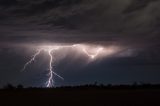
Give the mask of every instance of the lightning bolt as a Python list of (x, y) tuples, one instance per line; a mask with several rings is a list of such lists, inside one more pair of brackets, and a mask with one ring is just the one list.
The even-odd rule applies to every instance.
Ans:
[(25, 70), (27, 66), (31, 64), (33, 62), (34, 62), (36, 57), (40, 54), (41, 50), (38, 50), (32, 57), (24, 66), (22, 70), (23, 72)]
[[(49, 67), (47, 77), (48, 75), (48, 80), (47, 80), (45, 85), (47, 86), (45, 87), (53, 87), (55, 82), (54, 83), (53, 77), (56, 76), (61, 79), (64, 80), (64, 78), (57, 74), (54, 70), (53, 63), (54, 65), (54, 59), (53, 52), (54, 52), (60, 49), (67, 48), (77, 49), (84, 53), (86, 55), (91, 59), (95, 59), (100, 53), (103, 49), (102, 47), (98, 48), (96, 48), (93, 50), (91, 50), (84, 45), (78, 44), (75, 44), (73, 45), (62, 46), (64, 45), (57, 46), (41, 46), (37, 51), (32, 57), (24, 66), (22, 70), (23, 72), (27, 67), (28, 66), (33, 63), (38, 55), (41, 55), (39, 54), (43, 51), (46, 52), (49, 56), (50, 58), (49, 63)], [(90, 51), (92, 52), (89, 52)]]
[(95, 59), (99, 53), (103, 50), (103, 48), (99, 48), (95, 51), (94, 55), (93, 53), (91, 54), (84, 48), (83, 47), (83, 52), (89, 57), (92, 59)]
[(36, 57), (43, 51), (47, 52), (50, 57), (49, 66), (49, 71), (48, 75), (49, 77), (46, 83), (46, 87), (50, 87), (54, 86), (54, 82), (53, 77), (54, 75), (58, 77), (63, 80), (65, 79), (59, 75), (58, 74), (54, 72), (54, 70), (52, 66), (53, 62), (53, 58), (52, 53), (53, 51), (59, 49), (57, 47), (53, 48), (48, 47), (50, 48), (48, 49), (49, 48), (45, 49), (39, 49), (32, 57), (24, 66), (22, 70), (23, 72), (27, 67), (28, 65), (32, 64), (35, 60)]
[(47, 82), (46, 81), (47, 87), (51, 87), (54, 86), (53, 75), (53, 74), (62, 79), (63, 80), (65, 79), (53, 71), (53, 69), (52, 65), (53, 61), (52, 50), (49, 50), (48, 53), (50, 57), (49, 68), (49, 78)]

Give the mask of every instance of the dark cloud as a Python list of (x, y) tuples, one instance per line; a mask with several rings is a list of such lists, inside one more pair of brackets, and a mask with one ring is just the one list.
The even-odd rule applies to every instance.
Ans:
[[(124, 42), (129, 41), (126, 43), (133, 41), (132, 44), (136, 41), (138, 43), (145, 42), (143, 43), (153, 42), (149, 39), (159, 39), (158, 33), (159, 27), (158, 28), (159, 18), (159, 14), (156, 9), (160, 9), (158, 4), (160, 3), (158, 0), (141, 0), (143, 1), (135, 0), (126, 0), (122, 1), (114, 0), (106, 0), (108, 1), (102, 0), (97, 1), (95, 0), (86, 0), (88, 1), (80, 0), (38, 0), (40, 1), (34, 0), (29, 1), (19, 0), (14, 0), (11, 2), (8, 0), (2, 0), (0, 4), (1, 4), (0, 8), (1, 10), (0, 15), (1, 19), (0, 23), (1, 23), (0, 30), (2, 38), (1, 40), (8, 40), (9, 42), (13, 40), (20, 41), (24, 41), (24, 43), (27, 38), (30, 41), (35, 41), (40, 42), (44, 40), (49, 41), (60, 41), (66, 39), (66, 42), (71, 42), (68, 40), (75, 41), (73, 40), (80, 41), (101, 41), (110, 42), (111, 40), (120, 42)], [(60, 31), (59, 35), (55, 35)]]
[(25, 43), (29, 44), (36, 43), (50, 43), (54, 42), (59, 43), (79, 43), (83, 42), (92, 43), (100, 43), (106, 45), (112, 45), (125, 46), (131, 49), (141, 49), (145, 50), (150, 51), (151, 48), (155, 48), (160, 45), (159, 41), (160, 39), (159, 34), (160, 34), (159, 30), (160, 18), (159, 12), (160, 8), (159, 9), (160, 0), (125, 0), (121, 1), (117, 0), (71, 0), (18, 0), (1, 0), (0, 3), (0, 36), (1, 46), (4, 46), (6, 44), (11, 45), (17, 43), (21, 44)]
[[(159, 52), (160, 48), (160, 44), (159, 42), (160, 38), (159, 33), (160, 35), (160, 6), (160, 0), (93, 0), (0, 0), (0, 55), (2, 58), (1, 63), (0, 61), (1, 70), (6, 70), (6, 74), (11, 68), (4, 69), (7, 64), (13, 64), (12, 69), (18, 69), (22, 64), (25, 60), (23, 56), (19, 57), (21, 60), (17, 60), (17, 64), (13, 61), (18, 58), (16, 51), (19, 51), (18, 56), (20, 51), (15, 47), (11, 48), (11, 46), (16, 45), (28, 45), (46, 43), (97, 43), (106, 46), (110, 45), (121, 46), (125, 48), (109, 59), (102, 61), (102, 64), (91, 64), (96, 66), (93, 68), (89, 66), (85, 69), (86, 73), (84, 80), (87, 80), (87, 76), (90, 74), (94, 76), (92, 78), (92, 83), (96, 74), (98, 74), (100, 79), (103, 75), (102, 82), (103, 82), (106, 74), (102, 73), (108, 73), (114, 76), (117, 76), (113, 73), (111, 71), (105, 72), (108, 66), (108, 70), (117, 71), (121, 66), (120, 72), (125, 73), (121, 70), (123, 70), (128, 73), (127, 70), (138, 66), (140, 70), (144, 71), (145, 70), (152, 71), (151, 66), (148, 70), (147, 65), (156, 66), (155, 70), (159, 70), (160, 58)], [(67, 76), (68, 70), (70, 75), (70, 81), (81, 73), (81, 77), (83, 76), (81, 72), (77, 73), (78, 72), (74, 72), (75, 76), (70, 71), (74, 68), (70, 66), (71, 68), (62, 69), (62, 70), (66, 70), (66, 73), (62, 73)], [(96, 70), (96, 72), (92, 73), (88, 70)], [(122, 77), (118, 76), (117, 82)], [(9, 63), (6, 59), (7, 58), (8, 60), (13, 59)], [(17, 72), (13, 71), (14, 75), (16, 76)], [(66, 65), (60, 64), (61, 68)], [(7, 49), (9, 48), (13, 49), (11, 51), (11, 52)], [(152, 81), (154, 78), (154, 74), (152, 74)], [(73, 64), (80, 64), (78, 61)], [(118, 66), (118, 68), (114, 68), (114, 65)], [(101, 70), (99, 75), (97, 70)], [(32, 54), (27, 52), (25, 55)], [(69, 60), (65, 59), (64, 63)], [(113, 78), (110, 82), (114, 82)], [(126, 64), (129, 67), (125, 68)], [(140, 65), (144, 66), (146, 67), (141, 67)], [(13, 81), (13, 78), (9, 79)], [(9, 54), (13, 54), (11, 55), (8, 57)], [(132, 72), (135, 76), (137, 75)], [(139, 75), (142, 77), (143, 74)], [(108, 65), (106, 68), (106, 63)], [(146, 73), (146, 78), (148, 75)], [(159, 80), (157, 78), (157, 83)], [(156, 74), (159, 75), (159, 72)], [(10, 53), (14, 52), (14, 54)], [(59, 70), (61, 70), (59, 66)], [(72, 83), (75, 81), (71, 81)]]
[(0, 5), (3, 7), (7, 7), (5, 6), (9, 7), (7, 6), (13, 6), (17, 4), (19, 2), (16, 0), (11, 0), (13, 1), (7, 0), (1, 0), (0, 3)]
[(128, 6), (129, 7), (124, 10), (125, 13), (129, 13), (142, 10), (145, 9), (149, 4), (150, 6), (150, 3), (158, 1), (159, 0), (132, 0), (130, 5)]

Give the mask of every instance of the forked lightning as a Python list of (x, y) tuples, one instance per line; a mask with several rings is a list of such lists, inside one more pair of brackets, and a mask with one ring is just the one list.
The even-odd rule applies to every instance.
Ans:
[(61, 45), (59, 46), (40, 46), (37, 51), (32, 57), (24, 66), (22, 70), (23, 72), (27, 67), (27, 66), (33, 63), (38, 55), (43, 51), (45, 51), (49, 56), (50, 58), (49, 63), (48, 67), (49, 65), (48, 80), (46, 82), (46, 87), (53, 87), (55, 82), (54, 83), (53, 77), (56, 76), (63, 80), (64, 80), (64, 78), (57, 74), (54, 70), (53, 63), (54, 65), (54, 60), (53, 53), (61, 49), (66, 48), (78, 49), (79, 51), (83, 53), (91, 59), (95, 59), (100, 53), (101, 52), (103, 51), (103, 48), (101, 47), (94, 49), (91, 53), (89, 47), (88, 49), (85, 45), (77, 44), (73, 44), (75, 45), (69, 45), (65, 46)]

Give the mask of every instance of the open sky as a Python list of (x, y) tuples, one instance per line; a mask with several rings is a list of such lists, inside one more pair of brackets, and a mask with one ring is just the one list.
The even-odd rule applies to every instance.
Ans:
[[(49, 45), (64, 45), (83, 44), (92, 45), (91, 50), (96, 49), (95, 45), (100, 45), (109, 51), (113, 47), (114, 52), (106, 56), (95, 59), (95, 61), (88, 62), (88, 57), (80, 54), (77, 51), (65, 49), (58, 51), (54, 56), (55, 60), (53, 65), (56, 73), (62, 76), (64, 80), (54, 77), (55, 85), (76, 85), (96, 82), (106, 84), (132, 84), (133, 82), (146, 83), (160, 83), (160, 13), (160, 0), (0, 0), (0, 86), (3, 86), (8, 83), (17, 84), (22, 84), (26, 86), (44, 86), (47, 79), (49, 56), (44, 52), (41, 53), (30, 66), (29, 65), (23, 73), (21, 70), (24, 65), (36, 51), (38, 46)], [(88, 52), (90, 52), (89, 48)]]

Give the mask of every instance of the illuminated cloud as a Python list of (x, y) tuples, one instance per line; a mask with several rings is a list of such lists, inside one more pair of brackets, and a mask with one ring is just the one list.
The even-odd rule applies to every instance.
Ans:
[(57, 74), (54, 70), (55, 65), (54, 64), (55, 61), (58, 60), (58, 57), (55, 57), (54, 54), (56, 52), (60, 50), (61, 50), (62, 54), (64, 52), (63, 49), (74, 49), (78, 52), (79, 52), (88, 57), (91, 61), (97, 61), (95, 60), (99, 58), (99, 57), (103, 58), (101, 57), (105, 58), (105, 56), (108, 56), (113, 54), (119, 51), (118, 50), (118, 49), (113, 47), (109, 47), (107, 48), (100, 46), (93, 45), (79, 44), (74, 44), (72, 45), (45, 45), (39, 46), (35, 49), (37, 49), (37, 51), (32, 57), (24, 66), (22, 70), (22, 72), (23, 70), (24, 72), (27, 67), (27, 66), (33, 63), (38, 55), (43, 51), (49, 55), (50, 57), (49, 61), (49, 65), (47, 66), (49, 66), (48, 79), (46, 83), (46, 87), (50, 87), (54, 86), (55, 81), (54, 80), (54, 75), (58, 77), (63, 80), (64, 78)]
[[(30, 61), (23, 67), (25, 67), (33, 63), (32, 69), (29, 67), (25, 70), (34, 70), (38, 70), (38, 73), (43, 72), (42, 76), (44, 77), (46, 66), (52, 70), (51, 64), (49, 67), (48, 62), (55, 64), (55, 60), (51, 61), (51, 49), (56, 51), (53, 56), (57, 58), (56, 61), (58, 61), (56, 67), (53, 66), (53, 70), (57, 70), (57, 73), (66, 78), (70, 79), (72, 84), (77, 77), (79, 81), (88, 80), (92, 82), (99, 79), (104, 78), (102, 82), (111, 80), (114, 81), (120, 81), (120, 79), (131, 75), (127, 80), (136, 74), (131, 74), (128, 70), (136, 68), (144, 72), (139, 79), (144, 78), (144, 74), (148, 77), (144, 71), (144, 70), (159, 70), (159, 68), (155, 68), (154, 66), (160, 63), (159, 47), (160, 43), (159, 41), (160, 37), (159, 25), (160, 23), (159, 18), (160, 4), (160, 0), (86, 0), (16, 0), (0, 0), (0, 54), (1, 58), (0, 65), (0, 70), (6, 70), (4, 71), (0, 71), (1, 79), (3, 84), (11, 81), (16, 83), (20, 82), (22, 78), (18, 78), (19, 71), (17, 72), (25, 62)], [(90, 69), (85, 68), (85, 73), (91, 74), (93, 75), (88, 77), (88, 74), (85, 78), (81, 72), (77, 73), (73, 73), (77, 68), (80, 63), (89, 65), (85, 67), (91, 66)], [(23, 76), (26, 80), (30, 76), (35, 74), (36, 72), (32, 71), (29, 75), (29, 71)], [(37, 80), (39, 85), (49, 79), (40, 80), (43, 78), (42, 77)], [(119, 72), (118, 76), (108, 73), (111, 69), (112, 72)], [(145, 66), (145, 68), (137, 68), (137, 64), (141, 64)], [(154, 76), (152, 79), (159, 75), (157, 71), (157, 74), (149, 74)], [(51, 86), (52, 81), (51, 79), (47, 86)], [(127, 75), (124, 76), (123, 70), (126, 70)], [(3, 75), (5, 74), (10, 76), (14, 75), (14, 77), (8, 77)], [(30, 55), (33, 55), (33, 59), (29, 60)], [(116, 69), (115, 64), (121, 66)], [(155, 65), (150, 68), (147, 67), (151, 65)], [(100, 67), (97, 66), (100, 60)], [(11, 67), (6, 67), (9, 63)], [(39, 65), (42, 68), (37, 69)], [(41, 61), (33, 61), (40, 59)], [(51, 73), (47, 76), (52, 76)], [(43, 65), (39, 63), (42, 61)], [(92, 72), (96, 73), (94, 76)], [(38, 53), (37, 50), (41, 50)], [(97, 75), (101, 75), (98, 78)], [(132, 79), (136, 79), (137, 76)], [(34, 80), (31, 80), (30, 83)]]

